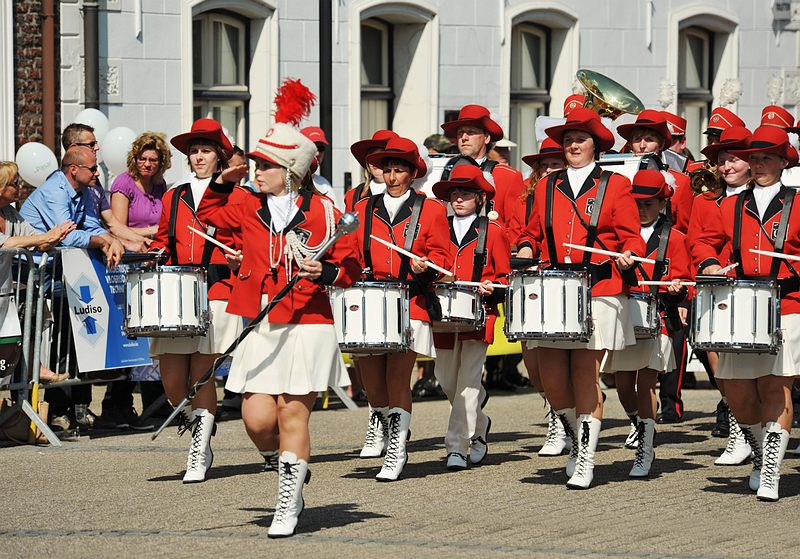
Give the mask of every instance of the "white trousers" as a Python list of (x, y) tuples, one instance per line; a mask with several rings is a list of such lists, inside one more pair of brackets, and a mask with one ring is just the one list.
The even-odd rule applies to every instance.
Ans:
[(451, 410), (445, 442), (447, 453), (455, 452), (468, 457), (472, 437), (483, 436), (487, 427), (488, 419), (480, 407), (487, 393), (481, 383), (482, 371), (488, 347), (488, 343), (478, 340), (456, 340), (453, 349), (437, 349), (437, 356), (435, 366), (435, 375), (440, 385), (451, 403)]

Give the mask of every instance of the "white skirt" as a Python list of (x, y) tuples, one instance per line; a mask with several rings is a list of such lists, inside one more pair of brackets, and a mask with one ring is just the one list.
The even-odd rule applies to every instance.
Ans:
[(592, 297), (591, 304), (591, 310), (593, 326), (593, 332), (588, 342), (572, 341), (556, 341), (530, 340), (526, 342), (526, 348), (533, 349), (538, 347), (562, 349), (620, 350), (636, 342), (634, 327), (628, 311), (628, 297), (624, 295)]
[(191, 336), (171, 338), (152, 338), (150, 342), (150, 355), (154, 357), (165, 354), (191, 354), (195, 353), (208, 354), (216, 354), (223, 353), (236, 339), (243, 329), (243, 318), (226, 312), (228, 301), (224, 300), (211, 300), (209, 304), (210, 324), (206, 336)]
[(719, 352), (719, 361), (715, 377), (722, 379), (754, 379), (769, 375), (788, 377), (800, 376), (800, 314), (781, 315), (781, 328), (783, 336), (783, 341), (777, 355), (765, 353), (739, 353)]
[(432, 327), (430, 323), (411, 319), (412, 336), (410, 349), (420, 355), (432, 358), (436, 357)]
[[(335, 330), (333, 324), (270, 324), (266, 317), (245, 339), (235, 350), (225, 388), (236, 393), (258, 393), (274, 395), (284, 394), (301, 395), (324, 391), (331, 386), (348, 386), (350, 382), (339, 348)], [(266, 302), (266, 297), (262, 297), (262, 309)]]
[(601, 372), (610, 373), (618, 371), (636, 371), (646, 368), (661, 372), (671, 370), (675, 367), (675, 363), (671, 338), (664, 334), (660, 334), (656, 338), (642, 339), (637, 340), (635, 345), (628, 346), (621, 350), (610, 351)]

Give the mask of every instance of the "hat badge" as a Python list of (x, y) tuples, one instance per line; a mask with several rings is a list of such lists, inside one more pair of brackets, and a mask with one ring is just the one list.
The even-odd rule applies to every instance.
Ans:
[(266, 132), (265, 137), (270, 137), (274, 132), (274, 128), (271, 128)]
[(717, 122), (718, 121), (720, 117), (717, 115), (715, 115), (712, 119), (713, 122)]

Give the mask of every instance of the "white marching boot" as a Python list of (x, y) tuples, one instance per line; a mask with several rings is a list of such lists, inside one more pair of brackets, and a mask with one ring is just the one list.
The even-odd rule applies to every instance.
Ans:
[(556, 413), (561, 423), (568, 441), (569, 454), (566, 465), (566, 475), (570, 478), (573, 476), (578, 454), (578, 441), (577, 436), (578, 428), (575, 408), (566, 408), (561, 410), (557, 410)]
[(547, 414), (548, 418), (548, 429), (545, 441), (538, 453), (539, 456), (560, 456), (567, 447), (567, 437), (563, 426), (555, 411), (548, 403), (547, 406), (548, 410)]
[(578, 450), (574, 473), (567, 483), (567, 487), (571, 489), (585, 489), (589, 488), (593, 479), (594, 462), (594, 458), (601, 428), (601, 420), (593, 417), (589, 414), (582, 414), (578, 419), (578, 423), (579, 429), (577, 442)]
[(304, 508), (304, 502), (302, 494), (304, 484), (310, 480), (310, 474), (307, 461), (298, 459), (294, 453), (285, 450), (279, 457), (278, 474), (278, 498), (272, 522), (268, 531), (268, 538), (281, 538), (295, 535), (298, 519)]
[(780, 467), (789, 442), (789, 433), (776, 422), (768, 422), (764, 429), (762, 467), (759, 487), (757, 493), (758, 500), (771, 502), (778, 501), (779, 493)]
[(370, 405), (369, 410), (369, 423), (363, 447), (360, 453), (360, 458), (376, 458), (381, 456), (386, 449), (388, 423), (386, 418), (388, 411), (388, 407), (384, 407), (374, 408)]
[(759, 488), (762, 463), (762, 450), (763, 432), (761, 423), (751, 425), (739, 425), (745, 439), (751, 449), (752, 455), (752, 464), (753, 468), (748, 480), (748, 485), (751, 491), (757, 491)]
[(746, 441), (738, 423), (732, 412), (729, 411), (729, 422), (730, 424), (728, 442), (725, 450), (715, 462), (715, 465), (740, 465), (745, 463), (750, 456), (751, 450), (750, 446)]
[(631, 424), (631, 428), (624, 444), (625, 448), (632, 449), (637, 448), (638, 440), (638, 426), (640, 419), (638, 416), (638, 410), (631, 413), (627, 414)]
[(200, 408), (193, 411), (188, 426), (192, 436), (183, 483), (197, 483), (205, 481), (207, 472), (213, 462), (213, 454), (210, 443), (211, 437), (216, 432), (215, 416), (205, 409)]
[(279, 454), (279, 450), (273, 450), (269, 451), (260, 451), (260, 453), (264, 459), (264, 464), (263, 471), (265, 472), (278, 470)]
[(640, 478), (649, 476), (650, 470), (655, 457), (654, 447), (655, 423), (654, 419), (640, 419), (637, 428), (637, 442), (636, 453), (633, 466), (628, 477)]
[(388, 417), (388, 440), (384, 459), (384, 463), (380, 471), (376, 476), (377, 481), (393, 481), (397, 480), (408, 460), (406, 445), (411, 419), (411, 413), (399, 407), (389, 409)]

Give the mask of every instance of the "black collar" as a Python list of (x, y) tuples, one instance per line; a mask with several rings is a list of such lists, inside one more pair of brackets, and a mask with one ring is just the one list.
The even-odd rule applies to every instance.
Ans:
[(576, 200), (591, 190), (597, 184), (596, 181), (600, 177), (602, 170), (599, 165), (595, 164), (595, 168), (593, 170), (585, 180), (580, 189), (577, 196), (573, 196), (573, 190), (568, 178), (568, 174), (566, 170), (562, 171), (559, 176), (556, 187), (566, 196), (571, 199)]
[(301, 202), (299, 210), (285, 227), (281, 231), (276, 231), (271, 228), (271, 213), (267, 201), (267, 196), (262, 196), (262, 207), (256, 211), (259, 218), (266, 227), (275, 234), (284, 234), (305, 221), (306, 212), (310, 209), (311, 199), (314, 194), (304, 189), (300, 194)]
[(384, 194), (377, 194), (374, 215), (386, 223), (390, 228), (410, 218), (415, 200), (417, 196), (425, 196), (416, 192), (410, 188), (408, 197), (398, 210), (393, 220), (390, 220), (389, 215), (384, 203)]
[(476, 214), (469, 228), (463, 237), (460, 243), (458, 242), (453, 224), (454, 220), (454, 216), (449, 216), (448, 219), (450, 227), (451, 239), (451, 243), (461, 248), (466, 246), (478, 238), (480, 220)]

